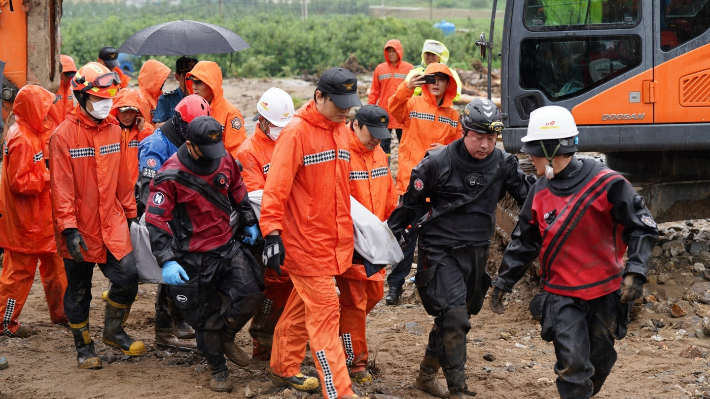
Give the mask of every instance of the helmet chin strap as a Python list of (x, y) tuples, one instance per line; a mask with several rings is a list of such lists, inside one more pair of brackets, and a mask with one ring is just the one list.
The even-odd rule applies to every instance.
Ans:
[(546, 148), (542, 140), (541, 139), (540, 143), (546, 158), (547, 159), (549, 164), (545, 166), (545, 177), (551, 180), (552, 179), (554, 178), (554, 170), (552, 165), (554, 157), (555, 157), (556, 153), (562, 144), (560, 141), (557, 146), (553, 152), (551, 156), (547, 154)]

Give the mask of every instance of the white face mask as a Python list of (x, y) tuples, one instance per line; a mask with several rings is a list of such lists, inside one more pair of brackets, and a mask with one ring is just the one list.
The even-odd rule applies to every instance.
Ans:
[(89, 112), (90, 115), (99, 120), (103, 120), (108, 116), (110, 111), (113, 104), (112, 99), (104, 99), (97, 102), (92, 102), (93, 110)]
[(277, 127), (271, 126), (269, 129), (269, 138), (273, 140), (274, 141), (276, 141), (281, 132), (283, 128), (284, 127)]

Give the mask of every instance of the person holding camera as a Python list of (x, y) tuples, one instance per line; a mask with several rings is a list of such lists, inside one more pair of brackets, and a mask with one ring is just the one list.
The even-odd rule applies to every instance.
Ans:
[[(388, 102), (390, 116), (404, 125), (403, 134), (399, 145), (398, 170), (396, 177), (396, 187), (398, 195), (403, 195), (407, 190), (412, 169), (423, 159), (427, 151), (450, 143), (461, 136), (461, 128), (458, 121), (459, 115), (453, 108), (453, 100), (457, 94), (457, 84), (449, 68), (445, 64), (433, 63), (425, 69), (425, 75), (417, 74), (408, 81), (403, 82)], [(403, 261), (393, 267), (388, 279), (389, 292), (386, 298), (387, 305), (397, 305), (402, 294), (404, 281), (411, 269), (415, 245), (411, 245), (406, 248)], [(412, 96), (416, 88), (421, 88), (422, 96)], [(416, 241), (416, 232), (412, 232), (411, 240)]]

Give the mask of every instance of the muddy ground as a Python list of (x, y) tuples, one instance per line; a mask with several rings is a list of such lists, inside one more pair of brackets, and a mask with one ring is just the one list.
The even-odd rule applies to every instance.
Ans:
[[(78, 369), (72, 337), (68, 328), (50, 324), (41, 284), (36, 280), (21, 316), (21, 321), (34, 327), (32, 335), (24, 339), (0, 337), (0, 355), (9, 358), (10, 369), (0, 371), (0, 398), (147, 398), (304, 397), (271, 386), (267, 363), (254, 360), (249, 371), (229, 365), (235, 388), (232, 394), (215, 394), (208, 389), (209, 374), (201, 358), (191, 353), (156, 348), (153, 339), (154, 304), (156, 285), (141, 284), (126, 330), (136, 338), (145, 341), (148, 353), (138, 358), (126, 358), (101, 343), (104, 305), (100, 298), (101, 292), (107, 289), (107, 281), (96, 267), (90, 318), (92, 336), (104, 361), (103, 370), (89, 371)], [(553, 345), (540, 340), (540, 325), (532, 320), (527, 309), (529, 300), (538, 289), (534, 280), (525, 277), (508, 303), (508, 310), (502, 317), (492, 313), (486, 304), (480, 314), (472, 318), (467, 347), (468, 356), (467, 373), (469, 388), (478, 392), (480, 398), (557, 398), (552, 367), (555, 360)], [(695, 338), (691, 331), (670, 327), (676, 320), (670, 316), (641, 311), (638, 319), (632, 322), (627, 338), (616, 344), (619, 360), (598, 397), (610, 399), (635, 398), (684, 398), (701, 397), (708, 384), (708, 360), (704, 358), (710, 343), (707, 339)], [(368, 317), (368, 337), (372, 370), (376, 379), (369, 385), (354, 385), (359, 394), (379, 393), (405, 398), (430, 398), (413, 386), (433, 319), (425, 313), (414, 291), (413, 283), (407, 281), (403, 304), (387, 307), (382, 300)], [(227, 97), (243, 111), (251, 134), (254, 125), (250, 121), (260, 94), (270, 86), (282, 87), (297, 97), (309, 98), (313, 92), (313, 84), (292, 80), (229, 80), (227, 84)], [(673, 271), (663, 286), (647, 285), (650, 292), (661, 290), (669, 297), (680, 297), (691, 282), (703, 280), (682, 269)], [(641, 323), (650, 318), (661, 319), (668, 325), (651, 338), (640, 330)], [(237, 335), (238, 344), (246, 351), (250, 351), (251, 341), (246, 331)], [(680, 357), (692, 345), (698, 347), (694, 358)], [(304, 372), (314, 372), (310, 353), (303, 367)], [(490, 267), (496, 267), (500, 254), (493, 251)], [(485, 354), (493, 354), (494, 361), (483, 360)], [(321, 398), (319, 393), (307, 397)]]

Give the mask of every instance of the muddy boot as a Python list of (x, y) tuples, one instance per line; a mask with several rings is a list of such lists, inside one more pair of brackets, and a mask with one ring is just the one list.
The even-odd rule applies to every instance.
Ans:
[(175, 335), (172, 326), (172, 322), (169, 315), (163, 311), (156, 311), (155, 322), (155, 344), (161, 346), (179, 347), (181, 343)]
[(219, 372), (212, 374), (210, 381), (210, 389), (215, 392), (232, 392), (233, 386), (229, 376), (229, 370), (224, 370)]
[(448, 389), (438, 382), (436, 378), (438, 371), (441, 367), (437, 358), (426, 354), (420, 365), (420, 371), (415, 383), (415, 387), (436, 397), (445, 399), (449, 397), (449, 393)]
[(106, 305), (103, 338), (105, 344), (121, 349), (123, 353), (132, 356), (136, 356), (143, 355), (146, 351), (145, 346), (143, 342), (134, 340), (124, 331), (123, 326), (130, 313), (130, 305), (119, 304), (108, 299)]
[(181, 340), (194, 339), (195, 337), (195, 332), (193, 328), (182, 319), (178, 320), (173, 320), (172, 325), (172, 331), (175, 337)]
[(6, 335), (13, 338), (24, 338), (28, 336), (29, 336), (32, 331), (32, 329), (29, 325), (21, 324), (18, 328), (14, 333), (10, 332), (5, 333), (5, 336)]
[(445, 375), (448, 387), (451, 392), (449, 398), (456, 399), (469, 399), (474, 397), (478, 393), (468, 390), (464, 368), (463, 366), (449, 371), (444, 370), (444, 375)]
[(372, 376), (369, 372), (368, 370), (360, 370), (362, 371), (354, 372), (350, 373), (350, 377), (352, 382), (354, 382), (364, 384), (372, 382)]
[(309, 376), (305, 376), (300, 373), (296, 375), (289, 377), (282, 377), (272, 373), (272, 378), (274, 382), (277, 386), (289, 386), (297, 390), (307, 392), (315, 392), (319, 387), (319, 380), (317, 377)]
[(89, 333), (89, 322), (88, 318), (85, 322), (77, 324), (69, 324), (71, 330), (73, 335), (77, 352), (77, 359), (79, 367), (83, 369), (102, 369), (102, 360), (95, 354), (94, 345)]
[(241, 367), (247, 367), (250, 362), (249, 356), (237, 346), (234, 340), (237, 333), (246, 322), (242, 323), (235, 320), (225, 320), (225, 323), (220, 332), (220, 339), (224, 355), (232, 362)]

